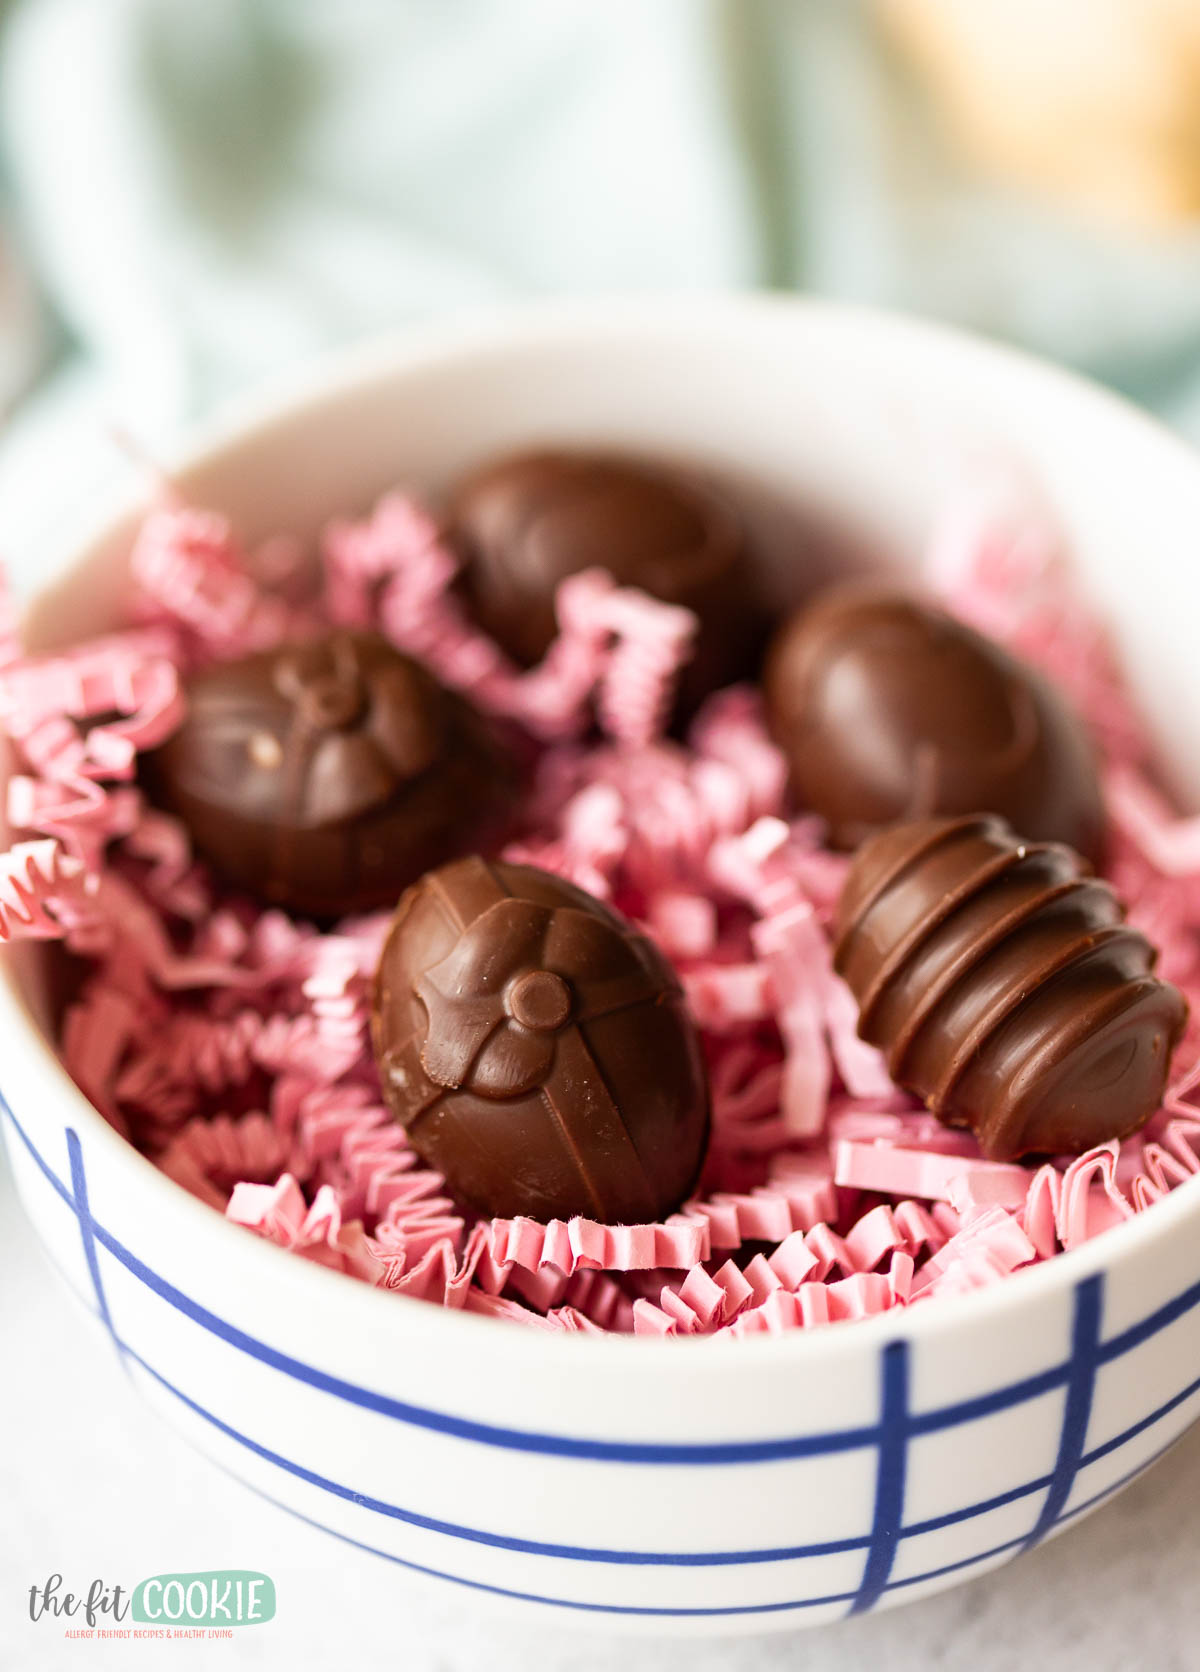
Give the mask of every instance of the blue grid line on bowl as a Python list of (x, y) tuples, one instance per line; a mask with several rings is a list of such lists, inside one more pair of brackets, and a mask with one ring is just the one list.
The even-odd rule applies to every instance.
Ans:
[[(191, 1319), (249, 1355), (312, 1386), (397, 1419), (498, 1447), (602, 1460), (656, 1464), (726, 1464), (831, 1454), (878, 1444), (878, 1424), (764, 1441), (673, 1444), (610, 1442), (494, 1427), (408, 1404), (341, 1380), (278, 1351), (210, 1312), (162, 1278), (122, 1244), (90, 1214), (85, 1183), (81, 1227), (85, 1247), (101, 1245), (146, 1286)], [(1069, 1383), (1074, 1361), (1069, 1356), (1060, 1363), (981, 1395), (908, 1415), (906, 1425), (909, 1438), (966, 1424), (1011, 1408)], [(1199, 1281), (1120, 1334), (1096, 1345), (1094, 1369), (1128, 1352), (1200, 1305)], [(80, 1217), (80, 1201), (32, 1143), (1, 1094), (0, 1105), (33, 1161), (62, 1200)], [(69, 1143), (79, 1141), (73, 1129), (66, 1129)], [(1188, 1396), (1185, 1389), (1171, 1404)]]
[[(296, 1519), (351, 1546), (422, 1575), (517, 1600), (529, 1600), (569, 1610), (664, 1614), (704, 1613), (704, 1610), (671, 1609), (647, 1610), (582, 1602), (572, 1599), (538, 1597), (493, 1586), (464, 1576), (426, 1566), (355, 1538), (277, 1498), (218, 1458), (209, 1456), (214, 1465), (267, 1502)], [(917, 1575), (891, 1581), (884, 1587), (885, 1594), (984, 1563), (1017, 1550), (1025, 1541), (1019, 1537)], [(1060, 1518), (1058, 1525), (1065, 1527), (1116, 1494), (1165, 1455), (1179, 1439), (1178, 1434), (1142, 1461)], [(730, 1610), (711, 1610), (706, 1612), (779, 1612), (854, 1601), (858, 1594), (849, 1592)], [(1049, 1484), (1049, 1476), (980, 1507), (985, 1508)], [(940, 1526), (957, 1517), (943, 1517), (905, 1529), (906, 1536)], [(60, 1269), (60, 1275), (99, 1324), (105, 1322)], [(1129, 1433), (1138, 1432), (1182, 1401), (1178, 1398), (1169, 1402), (1152, 1418), (1135, 1426)], [(1084, 1459), (1084, 1463), (1112, 1449), (1111, 1443)], [(1184, 1394), (1200, 1392), (1200, 1378)], [(835, 1546), (813, 1547), (813, 1552), (821, 1555)], [(869, 1541), (865, 1538), (853, 1542), (864, 1547)], [(662, 1558), (647, 1556), (642, 1559), (656, 1562)]]
[(908, 1405), (909, 1383), (908, 1366), (909, 1350), (907, 1341), (888, 1342), (880, 1355), (881, 1407), (877, 1452), (876, 1489), (872, 1528), (860, 1586), (851, 1606), (850, 1613), (865, 1612), (872, 1608), (887, 1587), (901, 1536), (910, 1434)]
[[(188, 1408), (225, 1434), (283, 1469), (375, 1512), (454, 1537), (511, 1550), (563, 1559), (624, 1565), (697, 1566), (747, 1565), (842, 1553), (870, 1546), (870, 1534), (800, 1546), (780, 1546), (748, 1550), (699, 1552), (619, 1551), (525, 1540), (434, 1519), (382, 1502), (320, 1477), (245, 1436), (180, 1390), (113, 1332), (113, 1340), (124, 1361), (131, 1361)], [(1055, 1477), (1047, 1473), (981, 1501), (899, 1528), (902, 1541), (983, 1515), (1050, 1487)], [(1147, 1414), (1081, 1456), (1079, 1471), (1121, 1448), (1200, 1392), (1200, 1375)], [(1152, 1466), (1179, 1438), (1175, 1435), (1136, 1466), (1060, 1518), (1065, 1524)], [(48, 1257), (79, 1304), (110, 1332), (113, 1326), (79, 1290), (51, 1252)], [(1025, 1541), (1019, 1538), (966, 1559), (966, 1563), (982, 1561)], [(890, 1591), (935, 1576), (940, 1570), (887, 1583)], [(252, 1487), (273, 1504), (277, 1501), (257, 1487)], [(362, 1546), (385, 1557), (389, 1553)]]
[[(348, 1402), (416, 1426), (496, 1447), (595, 1460), (666, 1465), (721, 1465), (829, 1455), (877, 1444), (877, 1424), (762, 1441), (673, 1444), (607, 1441), (497, 1427), (399, 1401), (341, 1379), (279, 1351), (209, 1311), (151, 1269), (90, 1214), (87, 1235), (113, 1255), (133, 1276), (192, 1321), (268, 1366)], [(911, 1437), (964, 1424), (1065, 1386), (1072, 1366), (1069, 1357), (1059, 1363), (992, 1392), (911, 1415), (908, 1423)], [(80, 1212), (74, 1195), (34, 1145), (1, 1095), (0, 1105), (39, 1170), (73, 1212)], [(1189, 1293), (1189, 1306), (1200, 1304), (1200, 1282)]]
[[(1179, 1392), (1159, 1409), (1089, 1455), (1082, 1450), (1097, 1367), (1104, 1356), (1098, 1349), (1102, 1303), (1102, 1279), (1096, 1274), (1077, 1287), (1071, 1376), (1065, 1378), (1064, 1419), (1055, 1474), (1000, 1496), (1003, 1502), (1048, 1485), (1047, 1502), (1032, 1533), (943, 1566), (893, 1581), (889, 1576), (900, 1541), (926, 1529), (927, 1524), (901, 1525), (904, 1474), (908, 1443), (915, 1426), (907, 1411), (907, 1343), (890, 1342), (881, 1356), (883, 1413), (875, 1438), (880, 1464), (871, 1537), (861, 1541), (868, 1551), (857, 1592), (722, 1608), (652, 1609), (519, 1593), (418, 1564), (364, 1543), (361, 1547), (424, 1573), (513, 1597), (562, 1607), (636, 1614), (727, 1614), (758, 1613), (849, 1602), (849, 1612), (866, 1611), (885, 1593), (918, 1584), (1038, 1543), (1051, 1529), (1076, 1519), (1151, 1464), (1161, 1452), (1141, 1461), (1133, 1470), (1067, 1513), (1062, 1512), (1079, 1469), (1179, 1406), (1200, 1383)], [(104, 1294), (95, 1241), (97, 1225), (90, 1213), (82, 1148), (75, 1130), (66, 1129), (73, 1188), (69, 1191), (32, 1144), (5, 1103), (0, 1101), (33, 1158), (78, 1217), (90, 1277), (96, 1292), (96, 1312), (123, 1358), (126, 1354), (196, 1412), (273, 1461), (284, 1462), (220, 1421), (162, 1378), (118, 1337)], [(588, 1551), (533, 1545), (536, 1554), (574, 1555), (579, 1559), (672, 1560), (670, 1554)], [(786, 1559), (782, 1552), (711, 1553), (723, 1560)], [(510, 1541), (502, 1535), (482, 1535), (482, 1542), (498, 1542), (511, 1549), (530, 1550), (531, 1541)], [(1138, 1344), (1149, 1336), (1140, 1323), (1113, 1339)], [(1158, 1310), (1171, 1322), (1182, 1313), (1177, 1300)], [(472, 1530), (430, 1523), (430, 1530), (469, 1535)], [(688, 1565), (702, 1565), (706, 1553), (682, 1553)], [(818, 1554), (820, 1547), (796, 1547), (789, 1555)], [(969, 1506), (963, 1515), (978, 1514), (993, 1504)], [(318, 1476), (292, 1466), (314, 1484), (324, 1484)], [(361, 1504), (359, 1494), (345, 1494)]]
[(108, 1308), (100, 1274), (98, 1257), (92, 1229), (92, 1219), (88, 1202), (86, 1174), (80, 1141), (74, 1129), (67, 1129), (66, 1136), (75, 1212), (79, 1223), (85, 1257), (103, 1323), (115, 1342), (116, 1334)]
[(1051, 1482), (1038, 1519), (1026, 1540), (1026, 1549), (1035, 1546), (1059, 1518), (1065, 1506), (1082, 1463), (1099, 1364), (1099, 1347), (1103, 1302), (1101, 1275), (1094, 1274), (1076, 1286), (1072, 1332), (1071, 1372), (1067, 1384), (1058, 1452)]
[[(872, 1534), (800, 1545), (721, 1551), (670, 1551), (618, 1550), (524, 1539), (440, 1520), (378, 1499), (331, 1480), (279, 1454), (236, 1429), (176, 1386), (132, 1347), (113, 1334), (116, 1349), (161, 1388), (226, 1437), (291, 1475), (371, 1512), (445, 1536), (510, 1551), (581, 1562), (633, 1566), (675, 1566), (682, 1567), (752, 1565), (839, 1554), (871, 1546)], [(978, 1517), (1050, 1487), (1055, 1476), (1046, 1474), (982, 1501), (899, 1527), (898, 1536), (904, 1541)], [(1080, 1458), (1080, 1470), (1110, 1453), (1159, 1421), (1200, 1390), (1200, 1377), (1150, 1414)], [(104, 1327), (107, 1321), (58, 1267), (79, 1302)], [(915, 1581), (889, 1581), (888, 1590)], [(1150, 1465), (1153, 1456), (1138, 1468)]]
[[(430, 1568), (358, 1539), (309, 1516), (241, 1476), (215, 1458), (216, 1465), (268, 1503), (305, 1524), (330, 1535), (345, 1544), (422, 1575), (515, 1600), (532, 1601), (567, 1610), (623, 1614), (680, 1615), (777, 1613), (845, 1602), (854, 1603), (858, 1593), (840, 1593), (826, 1596), (718, 1610), (692, 1609), (654, 1609), (541, 1597), (502, 1589), (468, 1577)], [(888, 1582), (885, 1595), (1016, 1552), (1026, 1541), (1018, 1538), (915, 1576)], [(1062, 1516), (1057, 1526), (1064, 1529), (1116, 1494), (1165, 1455), (1178, 1440), (1177, 1436), (1101, 1491)]]

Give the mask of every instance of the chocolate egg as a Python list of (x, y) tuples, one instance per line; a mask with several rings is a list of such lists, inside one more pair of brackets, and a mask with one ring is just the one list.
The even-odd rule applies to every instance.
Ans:
[(848, 849), (890, 822), (939, 815), (996, 812), (1029, 839), (1063, 841), (1094, 861), (1103, 843), (1103, 812), (1094, 753), (1081, 722), (1043, 676), (977, 632), (933, 606), (891, 589), (857, 586), (837, 588), (784, 624), (769, 653), (763, 682), (768, 723), (789, 764), (792, 788), (799, 803), (825, 816), (834, 845)]
[(541, 659), (555, 634), (554, 598), (559, 581), (592, 566), (608, 570), (620, 584), (638, 587), (664, 601), (692, 609), (700, 621), (695, 651), (681, 681), (680, 706), (690, 711), (712, 691), (757, 672), (763, 620), (743, 528), (736, 512), (716, 490), (687, 474), (645, 462), (585, 453), (536, 451), (500, 459), (468, 478), (455, 493), (448, 510), (448, 534), (463, 562), (463, 584), (478, 623), (517, 661), (528, 666)]
[(144, 783), (153, 800), (185, 821), (197, 849), (228, 882), (293, 912), (325, 919), (391, 904), (417, 876), (452, 852), (483, 845), (500, 835), (515, 796), (516, 772), (480, 716), (463, 698), (442, 688), (429, 672), (374, 634), (338, 631), (316, 640), (281, 647), (200, 670), (186, 683), (186, 715), (180, 727), (144, 764)]
[(1079, 1152), (1138, 1129), (1161, 1104), (1171, 1054), (1186, 1021), (1187, 1004), (1177, 989), (1152, 975), (1156, 950), (1129, 924), (1109, 885), (1089, 876), (1081, 856), (1060, 845), (1026, 842), (994, 817), (922, 821), (893, 827), (863, 845), (850, 868), (837, 913), (835, 963), (860, 1004), (859, 1034), (885, 1051), (892, 1079), (914, 1092), (947, 1124), (970, 1126), (987, 1156), (1008, 1159), (1031, 1153)]
[(676, 1208), (694, 1185), (704, 1156), (709, 1126), (709, 1094), (699, 1041), (673, 970), (659, 951), (614, 911), (572, 884), (537, 868), (470, 857), (435, 870), (411, 887), (399, 904), (377, 971), (372, 1036), (385, 1097), (418, 1153), (444, 1175), (457, 1197), (483, 1214), (567, 1219), (579, 1215), (610, 1223), (653, 1222)]

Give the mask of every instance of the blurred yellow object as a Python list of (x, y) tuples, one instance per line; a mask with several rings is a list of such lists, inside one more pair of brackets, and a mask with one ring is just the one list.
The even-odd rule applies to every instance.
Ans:
[(875, 0), (888, 31), (914, 63), (960, 144), (978, 164), (1005, 181), (1065, 200), (1086, 213), (1141, 227), (1171, 228), (1200, 217), (1200, 0)]

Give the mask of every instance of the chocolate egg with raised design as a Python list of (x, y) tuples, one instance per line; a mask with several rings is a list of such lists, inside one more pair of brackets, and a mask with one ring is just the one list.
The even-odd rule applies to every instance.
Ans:
[(199, 852), (227, 882), (296, 913), (326, 920), (391, 904), (417, 876), (455, 851), (489, 846), (503, 834), (517, 790), (514, 766), (484, 720), (464, 698), (443, 688), (426, 669), (371, 632), (336, 631), (317, 639), (291, 644), (200, 669), (185, 684), (186, 715), (176, 732), (143, 763), (143, 782), (152, 800), (183, 819)]
[(700, 1044), (677, 978), (664, 956), (615, 911), (571, 883), (534, 867), (470, 857), (423, 876), (401, 899), (377, 969), (372, 1038), (385, 1097), (419, 1155), (443, 1173), (457, 1198), (483, 1214), (565, 1220), (578, 1215), (609, 1223), (643, 1223), (660, 1219), (680, 1205), (698, 1179), (709, 1130), (709, 1094)]

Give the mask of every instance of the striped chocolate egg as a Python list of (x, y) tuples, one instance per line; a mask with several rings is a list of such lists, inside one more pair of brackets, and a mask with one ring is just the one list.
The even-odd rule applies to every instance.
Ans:
[(860, 1003), (859, 1035), (884, 1051), (893, 1080), (917, 1094), (943, 1122), (973, 1129), (986, 1155), (1005, 1159), (1027, 1154), (1077, 1152), (1138, 1129), (1161, 1103), (1171, 1051), (1182, 1033), (1188, 1009), (1179, 991), (1153, 974), (1157, 951), (1125, 918), (1111, 887), (1088, 873), (1085, 860), (1064, 845), (1021, 840), (997, 817), (921, 820), (892, 827), (863, 845), (850, 868), (837, 913), (835, 963)]

